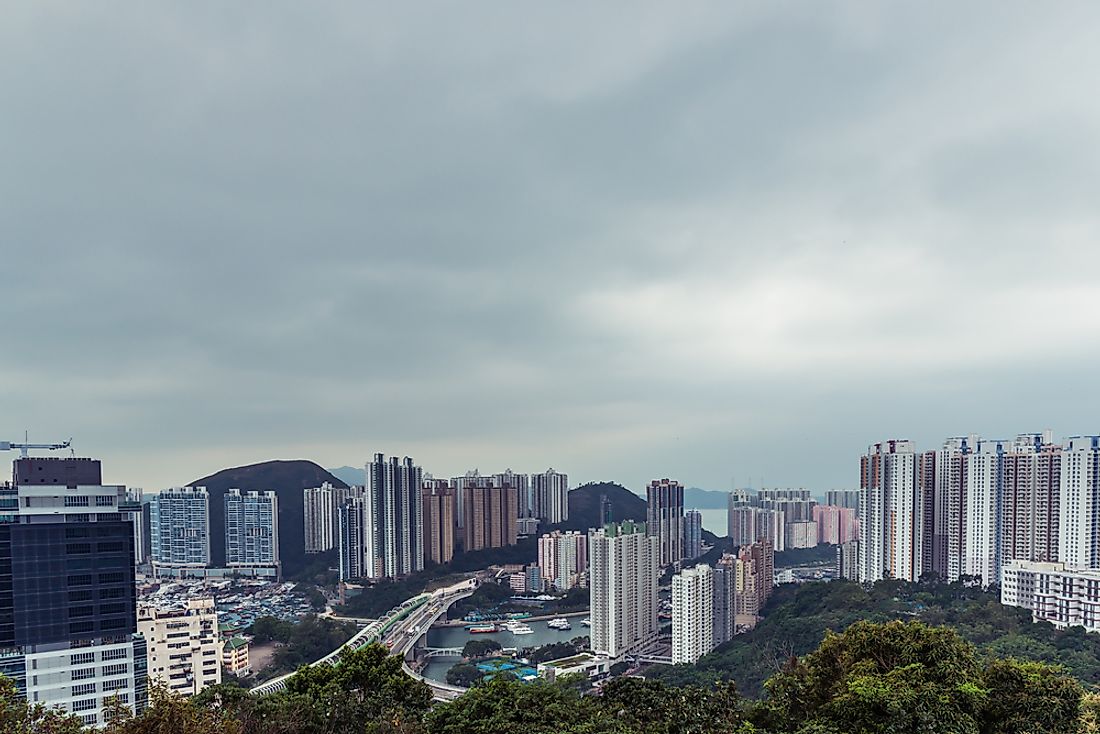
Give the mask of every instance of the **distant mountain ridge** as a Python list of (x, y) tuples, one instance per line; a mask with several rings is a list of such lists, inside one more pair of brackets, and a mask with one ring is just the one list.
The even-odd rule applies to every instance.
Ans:
[(342, 466), (334, 469), (328, 469), (329, 473), (338, 478), (350, 486), (364, 486), (366, 481), (366, 472), (364, 467)]
[(346, 488), (348, 484), (313, 462), (305, 460), (281, 461), (277, 460), (222, 470), (206, 477), (189, 482), (188, 486), (206, 486), (209, 496), (209, 524), (211, 563), (216, 567), (225, 566), (225, 535), (224, 496), (229, 488), (245, 490), (274, 490), (278, 497), (279, 539), (279, 551), (284, 577), (292, 576), (305, 567), (303, 490), (329, 482), (335, 487)]

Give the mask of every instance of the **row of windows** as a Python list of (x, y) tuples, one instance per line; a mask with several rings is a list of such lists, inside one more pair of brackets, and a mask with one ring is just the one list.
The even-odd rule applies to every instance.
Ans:
[[(108, 572), (98, 574), (98, 581), (101, 584), (114, 583), (122, 583), (127, 580), (127, 575), (123, 572)], [(95, 579), (92, 574), (76, 574), (67, 577), (67, 586), (84, 586), (93, 584)]]

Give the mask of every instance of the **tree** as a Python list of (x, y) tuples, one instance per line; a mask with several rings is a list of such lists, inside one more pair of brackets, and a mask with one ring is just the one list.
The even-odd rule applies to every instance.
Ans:
[(160, 685), (154, 684), (150, 689), (150, 704), (141, 714), (134, 716), (128, 707), (116, 701), (108, 710), (107, 718), (110, 722), (103, 731), (107, 734), (240, 734), (240, 724), (230, 712), (201, 707)]
[(626, 677), (612, 680), (602, 688), (601, 707), (607, 717), (625, 721), (633, 730), (656, 734), (726, 734), (737, 730), (743, 724), (743, 704), (732, 683), (717, 684), (711, 690), (694, 686), (674, 688), (657, 681)]
[(502, 649), (500, 642), (490, 639), (470, 639), (464, 646), (462, 652), (463, 657), (468, 659), (485, 657)]
[(481, 682), (485, 674), (474, 665), (469, 663), (460, 663), (453, 666), (447, 671), (446, 678), (447, 684), (468, 688), (475, 686)]
[(0, 732), (7, 734), (79, 734), (82, 730), (82, 723), (79, 718), (58, 709), (48, 708), (40, 704), (29, 704), (18, 692), (13, 682), (0, 674)]
[(760, 710), (760, 723), (782, 731), (803, 731), (808, 727), (859, 734), (888, 731), (896, 734), (930, 732), (986, 734), (1069, 733), (1079, 730), (1081, 686), (1052, 666), (1033, 662), (995, 661), (982, 668), (971, 645), (950, 628), (933, 628), (919, 622), (885, 624), (858, 622), (841, 634), (830, 633), (816, 651), (796, 661), (766, 684), (770, 699)]

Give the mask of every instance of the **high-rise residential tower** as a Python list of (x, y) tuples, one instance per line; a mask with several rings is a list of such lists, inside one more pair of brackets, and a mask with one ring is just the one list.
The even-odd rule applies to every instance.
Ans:
[(872, 445), (861, 461), (861, 498), (860, 582), (876, 581), (886, 577), (912, 581), (918, 580), (922, 572), (922, 501), (917, 481), (917, 462), (912, 443), (906, 440), (890, 440)]
[(454, 533), (457, 525), (455, 513), (456, 509), (456, 494), (447, 480), (426, 480), (423, 485), (422, 494), (424, 528), (423, 533), (424, 554), (425, 560), (438, 564), (448, 563), (452, 560), (454, 553)]
[(397, 457), (386, 458), (382, 453), (376, 453), (372, 462), (366, 465), (367, 483), (364, 500), (364, 577), (369, 579), (404, 576), (423, 569), (422, 471), (408, 456), (399, 461)]
[(980, 440), (974, 452), (967, 457), (967, 470), (965, 504), (965, 529), (962, 547), (961, 570), (963, 574), (975, 579), (980, 577), (983, 587), (999, 583), (1001, 539), (1000, 528), (1000, 514), (1003, 485), (1004, 455), (1008, 442), (997, 440)]
[(576, 531), (555, 531), (538, 538), (538, 565), (542, 577), (560, 591), (578, 587), (584, 578), (587, 567), (587, 549), (588, 539), (586, 535)]
[(513, 487), (467, 487), (464, 491), (464, 549), (468, 551), (513, 545), (517, 542), (518, 494)]
[(1018, 435), (1011, 448), (1004, 456), (1004, 469), (1002, 511), (1001, 554), (1003, 563), (1016, 560), (1023, 561), (1053, 562), (1059, 559), (1059, 502), (1061, 483), (1062, 446), (1053, 443), (1051, 432)]
[(551, 468), (544, 473), (530, 475), (531, 487), (534, 504), (534, 515), (547, 524), (555, 524), (565, 522), (569, 517), (568, 495), (569, 491), (568, 476), (563, 473), (556, 472)]
[(1059, 560), (1071, 567), (1092, 569), (1100, 568), (1100, 436), (1077, 436), (1068, 438), (1061, 455), (1059, 511)]
[(684, 548), (685, 558), (696, 558), (702, 555), (702, 515), (697, 509), (692, 509), (685, 514), (684, 521)]
[(130, 710), (142, 710), (146, 702), (146, 644), (137, 633), (133, 527), (131, 516), (140, 506), (127, 500), (126, 487), (102, 484), (100, 461), (83, 458), (21, 458), (14, 461), (14, 482), (0, 486), (0, 505), (8, 509), (0, 521), (0, 628), (0, 672), (14, 682), (19, 692), (30, 702), (74, 713), (88, 726), (102, 726), (113, 697)]
[(707, 564), (701, 564), (674, 575), (672, 581), (672, 664), (692, 664), (714, 647), (714, 582), (712, 569)]
[(210, 565), (209, 506), (209, 496), (205, 487), (182, 487), (163, 490), (153, 498), (150, 504), (150, 527), (152, 560), (155, 569), (202, 569)]
[(344, 582), (366, 578), (373, 569), (374, 565), (368, 566), (365, 553), (366, 526), (365, 521), (365, 497), (359, 496), (350, 498), (337, 508), (338, 528), (338, 564), (340, 581)]
[(518, 506), (518, 517), (537, 517), (532, 485), (527, 474), (516, 474), (509, 468), (505, 472), (494, 474), (492, 478), (494, 487), (510, 487), (516, 490)]
[(737, 556), (730, 554), (723, 554), (716, 564), (713, 571), (713, 643), (715, 647), (729, 641), (736, 632), (736, 599), (737, 577)]
[(643, 649), (655, 640), (658, 634), (657, 584), (660, 571), (660, 538), (647, 535), (645, 525), (623, 522), (589, 532), (590, 646), (595, 653), (614, 659)]
[(303, 506), (305, 550), (307, 554), (321, 553), (338, 547), (338, 525), (337, 508), (352, 495), (352, 490), (334, 487), (331, 483), (325, 482), (319, 487), (303, 489)]
[(224, 496), (225, 537), (226, 567), (257, 576), (278, 577), (280, 573), (278, 512), (278, 498), (274, 491), (243, 491), (231, 487)]
[(647, 487), (647, 526), (649, 534), (660, 539), (660, 566), (666, 566), (679, 563), (684, 557), (684, 488), (677, 480), (664, 479), (651, 481)]

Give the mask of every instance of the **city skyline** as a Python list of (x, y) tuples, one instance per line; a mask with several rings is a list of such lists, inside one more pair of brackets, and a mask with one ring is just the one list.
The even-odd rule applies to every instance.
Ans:
[[(1000, 8), (995, 23), (977, 6), (930, 14), (917, 7), (766, 6), (535, 8), (302, 8), (274, 2), (258, 14), (241, 7), (143, 6), (118, 14), (37, 3), (10, 9), (0, 30), (0, 68), (25, 70), (2, 80), (7, 107), (0, 131), (11, 147), (0, 179), (6, 285), (9, 342), (47, 359), (10, 359), (0, 366), (0, 408), (14, 428), (42, 441), (77, 436), (79, 453), (101, 457), (115, 480), (150, 489), (183, 485), (221, 467), (304, 457), (326, 466), (360, 463), (365, 446), (415, 456), (439, 476), (457, 476), (471, 465), (564, 466), (575, 483), (614, 478), (635, 490), (657, 475), (716, 490), (763, 475), (765, 486), (847, 487), (857, 479), (848, 459), (871, 435), (900, 435), (927, 446), (955, 425), (989, 436), (1012, 424), (1090, 433), (1090, 406), (1072, 389), (1100, 367), (1097, 267), (1100, 108), (1090, 96), (1095, 7)], [(1043, 401), (1010, 400), (1038, 384), (1045, 385)], [(639, 32), (619, 33), (626, 14)]]

